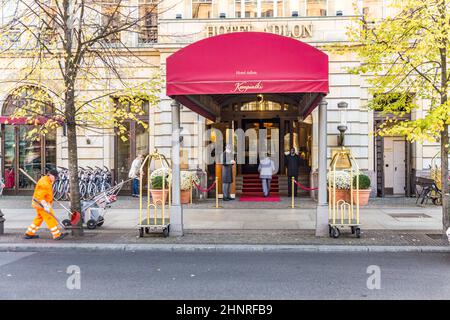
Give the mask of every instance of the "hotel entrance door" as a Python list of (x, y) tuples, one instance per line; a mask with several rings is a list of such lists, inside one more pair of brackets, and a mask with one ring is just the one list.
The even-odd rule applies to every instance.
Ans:
[[(242, 120), (242, 128), (247, 134), (245, 140), (245, 164), (242, 165), (241, 170), (242, 174), (258, 173), (258, 166), (260, 159), (258, 152), (260, 141), (260, 129), (266, 129), (266, 139), (268, 145), (272, 139), (275, 138), (275, 131), (278, 131), (277, 137), (280, 137), (279, 130), (280, 128), (280, 121), (277, 117), (272, 119), (246, 119)], [(250, 129), (254, 129), (256, 134), (256, 141), (250, 141), (252, 135), (248, 134)], [(278, 152), (278, 155), (272, 154), (271, 157), (281, 156), (280, 152)], [(252, 148), (251, 145), (255, 143), (258, 147), (256, 148)], [(267, 150), (271, 151), (270, 150), (270, 145), (267, 146)]]

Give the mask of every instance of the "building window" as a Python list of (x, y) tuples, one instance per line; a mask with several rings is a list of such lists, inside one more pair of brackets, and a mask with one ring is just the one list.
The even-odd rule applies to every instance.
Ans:
[(18, 6), (17, 1), (9, 0), (0, 0), (0, 25), (5, 25), (12, 21), (16, 14), (17, 6)]
[(158, 36), (158, 19), (157, 4), (152, 0), (139, 0), (139, 19), (140, 29), (138, 41), (141, 44), (156, 43)]
[(217, 10), (215, 5), (214, 5), (212, 0), (193, 0), (192, 3), (192, 18), (195, 19), (207, 19), (216, 18), (217, 16)]
[(327, 0), (307, 0), (307, 13), (306, 11), (307, 16), (326, 16), (327, 14)]
[(121, 0), (101, 0), (101, 26), (106, 29), (107, 32), (113, 32), (112, 34), (105, 38), (105, 42), (109, 44), (116, 44), (120, 43), (120, 32), (114, 33), (114, 31), (120, 27), (121, 19), (121, 10), (120, 6)]
[(282, 0), (276, 0), (276, 14), (273, 16), (280, 17), (284, 17), (285, 13), (284, 12), (284, 4), (283, 6), (284, 1)]
[(363, 15), (365, 16), (366, 20), (370, 20), (381, 19), (383, 16), (383, 0), (364, 0), (363, 3)]
[(241, 111), (281, 111), (282, 109), (281, 104), (277, 102), (263, 100), (261, 101), (253, 101), (242, 104), (241, 109)]
[[(256, 0), (241, 0), (244, 1), (244, 10), (245, 14), (243, 16), (242, 11), (242, 2), (238, 0), (236, 0), (235, 5), (235, 15), (238, 19), (243, 17), (248, 18), (254, 18), (258, 17), (258, 1)], [(272, 12), (273, 10), (273, 1), (272, 3)]]
[(274, 17), (274, 2), (271, 0), (261, 0), (261, 17)]
[(240, 0), (236, 0), (235, 3), (235, 16), (236, 18), (240, 18), (242, 17), (241, 13), (242, 9), (242, 5)]

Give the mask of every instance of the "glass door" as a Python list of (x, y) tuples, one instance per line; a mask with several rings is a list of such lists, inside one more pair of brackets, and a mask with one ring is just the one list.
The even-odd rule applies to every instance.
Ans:
[(15, 190), (16, 186), (16, 149), (15, 130), (15, 126), (5, 125), (3, 127), (3, 156), (3, 175), (5, 183), (5, 190)]
[[(31, 140), (27, 139), (27, 132), (31, 130), (32, 126), (25, 125), (21, 125), (16, 127), (16, 136), (18, 140), (17, 146), (19, 146), (18, 150), (17, 160), (18, 158), (18, 168), (22, 169), (30, 176), (36, 181), (39, 179), (42, 173), (42, 166), (41, 141)], [(18, 174), (19, 189), (24, 190), (30, 190), (34, 189), (34, 183), (20, 171), (16, 170)]]
[[(127, 122), (125, 125), (129, 133), (128, 138), (125, 142), (117, 136), (116, 141), (116, 158), (115, 162), (116, 174), (116, 181), (128, 180), (128, 174), (134, 159), (140, 154), (144, 155), (144, 158), (149, 152), (149, 135), (148, 130), (141, 125), (135, 122)], [(131, 190), (131, 184), (127, 183), (124, 187), (125, 190)], [(144, 181), (144, 185), (146, 185), (147, 181), (145, 177)]]
[[(245, 164), (242, 165), (242, 173), (247, 174), (254, 173), (258, 173), (258, 167), (260, 159), (259, 154), (259, 150), (270, 150), (271, 146), (269, 145), (269, 141), (271, 141), (274, 130), (279, 130), (279, 119), (262, 119), (252, 120), (243, 120), (243, 125), (242, 127), (245, 132), (252, 129), (255, 130), (256, 134), (258, 148), (250, 148), (250, 144), (251, 142), (248, 135), (246, 135), (245, 142)], [(260, 137), (260, 132), (261, 128), (266, 130), (266, 146), (260, 146), (261, 141), (259, 141)], [(256, 163), (249, 163), (253, 162), (256, 157)], [(271, 155), (271, 157), (275, 157), (277, 155)]]

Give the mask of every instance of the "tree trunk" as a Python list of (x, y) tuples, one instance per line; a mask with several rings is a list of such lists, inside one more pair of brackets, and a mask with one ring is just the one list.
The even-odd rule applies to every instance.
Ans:
[(448, 126), (445, 126), (445, 129), (441, 133), (441, 170), (442, 192), (442, 206), (443, 228), (443, 233), (445, 234), (447, 229), (450, 227), (450, 204), (449, 202), (450, 198), (449, 194), (448, 171), (448, 152), (449, 150), (448, 145), (449, 141), (448, 130)]
[[(75, 112), (74, 88), (68, 90), (66, 97), (66, 117), (67, 129), (68, 151), (68, 165), (70, 180), (69, 178), (70, 186), (70, 206), (72, 212), (81, 212), (80, 194), (79, 190), (78, 167), (77, 142)], [(72, 235), (76, 237), (83, 235), (83, 222), (81, 218), (76, 227), (72, 228)]]
[[(450, 226), (450, 202), (448, 176), (449, 171), (448, 168), (449, 144), (449, 131), (447, 123), (448, 119), (444, 117), (444, 127), (441, 133), (441, 171), (442, 197), (443, 235), (445, 236), (446, 231)], [(448, 96), (447, 92), (448, 90), (447, 59), (448, 31), (446, 23), (447, 19), (447, 0), (442, 0), (438, 6), (441, 17), (442, 24), (441, 29), (443, 33), (442, 40), (442, 45), (439, 49), (441, 66), (441, 77), (440, 82), (441, 92), (441, 105), (445, 105), (448, 100)]]

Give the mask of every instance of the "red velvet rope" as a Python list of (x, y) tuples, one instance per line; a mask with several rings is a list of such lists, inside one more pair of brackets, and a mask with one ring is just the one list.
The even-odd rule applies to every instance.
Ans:
[(303, 190), (307, 191), (311, 191), (318, 190), (318, 188), (309, 188), (302, 185), (296, 181), (294, 179), (294, 182), (297, 186)]
[(215, 187), (216, 183), (215, 180), (213, 183), (209, 188), (205, 189), (201, 188), (194, 180), (193, 182), (194, 186), (200, 191), (206, 193), (210, 191)]

